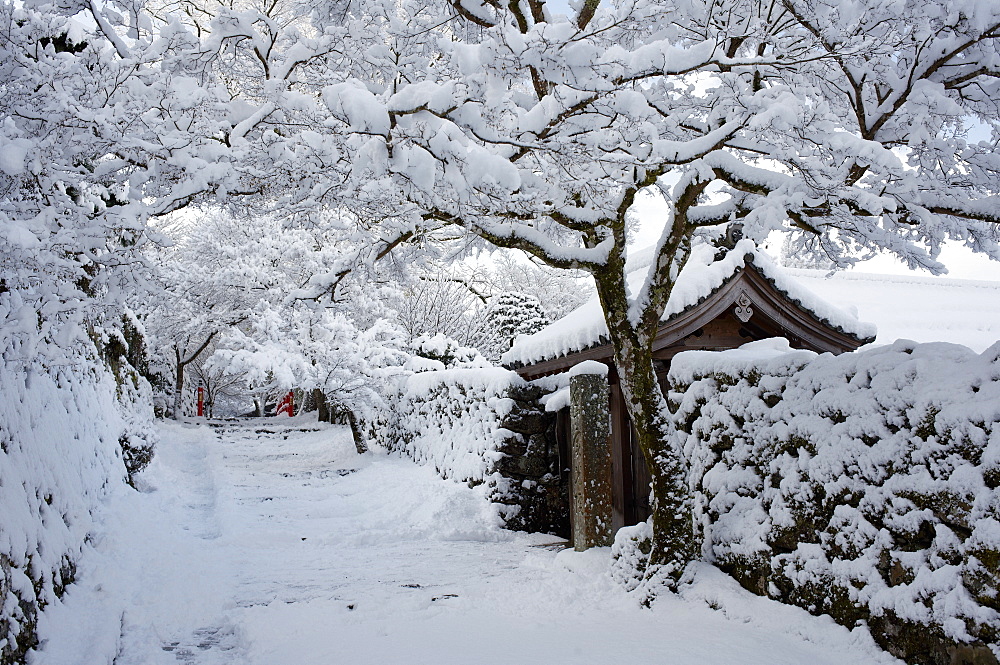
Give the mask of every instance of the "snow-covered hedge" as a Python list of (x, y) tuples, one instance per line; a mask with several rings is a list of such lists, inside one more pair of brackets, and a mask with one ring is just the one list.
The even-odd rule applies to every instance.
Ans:
[(1000, 634), (1000, 520), (1000, 343), (979, 355), (961, 346), (900, 341), (892, 346), (838, 356), (792, 351), (771, 340), (724, 353), (688, 352), (674, 358), (671, 369), (671, 406), (681, 427), (705, 555), (751, 590), (833, 617), (848, 627), (865, 620), (884, 647), (912, 663), (967, 662), (962, 658), (993, 658), (983, 644), (996, 648)]
[(403, 380), (397, 393), (388, 397), (390, 407), (376, 421), (369, 423), (370, 434), (377, 443), (390, 450), (401, 452), (419, 463), (432, 465), (442, 477), (476, 484), (502, 481), (496, 471), (496, 463), (504, 456), (500, 449), (505, 441), (513, 434), (500, 426), (501, 420), (514, 409), (514, 401), (507, 396), (510, 388), (524, 383), (516, 373), (498, 368), (476, 368), (472, 369), (453, 369), (415, 373)]
[[(82, 351), (77, 355), (61, 350), (58, 361), (11, 362), (0, 367), (0, 490), (0, 665), (23, 662), (24, 653), (36, 643), (35, 624), (38, 611), (58, 597), (73, 579), (76, 564), (94, 524), (94, 516), (104, 496), (123, 485), (128, 476), (122, 450), (151, 452), (149, 434), (152, 418), (148, 385), (131, 370), (121, 373), (121, 384), (100, 360)], [(133, 458), (129, 463), (138, 468), (146, 462)]]
[(386, 408), (366, 420), (369, 438), (387, 449), (401, 452), (419, 463), (432, 465), (442, 477), (481, 486), (508, 529), (569, 535), (568, 485), (561, 481), (558, 443), (555, 437), (555, 414), (545, 412), (542, 401), (557, 386), (526, 383), (515, 373), (499, 367), (440, 369), (421, 371), (402, 380), (397, 391), (385, 398)]

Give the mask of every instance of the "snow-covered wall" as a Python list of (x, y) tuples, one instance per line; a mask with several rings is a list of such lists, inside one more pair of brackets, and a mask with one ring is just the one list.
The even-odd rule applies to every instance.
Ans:
[(514, 407), (514, 401), (507, 396), (510, 387), (524, 383), (516, 373), (497, 368), (478, 368), (420, 372), (406, 378), (395, 395), (390, 396), (391, 407), (375, 422), (368, 424), (374, 441), (390, 450), (402, 452), (419, 463), (432, 465), (443, 477), (478, 484), (495, 475), (496, 464), (503, 455), (499, 450), (503, 443), (512, 433), (500, 427), (500, 422)]
[(864, 619), (880, 643), (909, 662), (947, 662), (958, 654), (956, 644), (997, 646), (1000, 629), (1000, 352), (1000, 342), (980, 355), (956, 344), (904, 342), (838, 357), (791, 350), (772, 339), (727, 352), (689, 352), (678, 355), (671, 364), (671, 405), (681, 428), (705, 555), (751, 590), (831, 616), (848, 626)]
[(555, 414), (545, 412), (542, 399), (553, 388), (525, 383), (516, 373), (497, 368), (477, 368), (419, 372), (405, 379), (397, 392), (386, 399), (388, 407), (366, 424), (370, 439), (387, 449), (401, 452), (419, 463), (432, 465), (442, 477), (482, 486), (507, 528), (569, 536), (568, 487), (561, 477), (559, 450), (555, 435)]
[(75, 568), (104, 497), (125, 487), (127, 473), (122, 450), (152, 450), (148, 436), (152, 415), (148, 385), (131, 371), (121, 372), (121, 384), (102, 362), (84, 350), (74, 353), (52, 348), (62, 354), (58, 361), (11, 362), (0, 367), (0, 571), (0, 664), (21, 663), (26, 651), (36, 644), (35, 624), (38, 611), (57, 599), (74, 577)]

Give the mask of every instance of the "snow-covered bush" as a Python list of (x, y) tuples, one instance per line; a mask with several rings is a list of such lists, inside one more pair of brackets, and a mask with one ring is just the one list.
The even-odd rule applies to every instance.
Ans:
[(612, 562), (610, 570), (611, 576), (615, 581), (629, 591), (637, 589), (642, 583), (647, 565), (652, 542), (652, 524), (647, 521), (635, 525), (619, 529), (616, 533), (611, 552)]
[(533, 334), (548, 325), (550, 321), (542, 309), (540, 302), (535, 296), (518, 292), (503, 292), (490, 299), (476, 341), (478, 347), (491, 360), (495, 362), (510, 348), (517, 336)]
[(484, 358), (476, 348), (462, 346), (456, 341), (442, 334), (438, 333), (433, 335), (421, 335), (414, 339), (410, 345), (412, 353), (418, 357), (441, 363), (440, 369), (489, 367), (490, 363)]
[(502, 421), (515, 407), (515, 401), (507, 396), (511, 388), (523, 385), (524, 381), (514, 372), (498, 368), (478, 368), (422, 372), (414, 374), (401, 381), (398, 391), (387, 398), (391, 406), (377, 418), (367, 422), (371, 439), (389, 450), (400, 452), (420, 463), (432, 465), (442, 477), (475, 484), (488, 483), (495, 492), (501, 493), (507, 490), (508, 481), (497, 471), (497, 464), (505, 455), (501, 451), (506, 439), (516, 435), (500, 426)]
[(127, 309), (114, 324), (105, 326), (90, 326), (90, 338), (97, 348), (100, 361), (111, 372), (117, 386), (118, 413), (123, 419), (123, 428), (118, 440), (126, 470), (128, 483), (133, 484), (134, 476), (151, 462), (157, 438), (152, 426), (153, 408), (153, 396), (149, 378), (144, 330), (131, 311)]
[(0, 529), (0, 664), (22, 663), (24, 654), (37, 643), (35, 628), (37, 613), (60, 596), (74, 577), (75, 568), (103, 497), (123, 485), (128, 476), (126, 464), (137, 470), (146, 464), (153, 445), (149, 433), (152, 417), (148, 384), (130, 368), (121, 384), (103, 363), (82, 345), (75, 353), (44, 346), (38, 350), (62, 354), (58, 361), (40, 358), (30, 362), (9, 362), (0, 371)]
[(1000, 510), (1000, 343), (979, 356), (963, 346), (898, 342), (892, 346), (838, 356), (793, 351), (771, 340), (723, 353), (687, 352), (673, 359), (670, 403), (682, 433), (704, 556), (755, 592), (831, 616), (848, 627), (865, 620), (882, 646), (910, 662), (943, 663), (972, 648), (992, 663), (987, 644), (996, 649), (1000, 632)]

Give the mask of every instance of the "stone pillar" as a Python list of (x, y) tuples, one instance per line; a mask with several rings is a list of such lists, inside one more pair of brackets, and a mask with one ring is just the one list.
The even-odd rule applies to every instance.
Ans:
[(572, 482), (572, 536), (575, 550), (582, 551), (594, 546), (610, 546), (613, 540), (612, 517), (612, 472), (610, 444), (609, 390), (607, 380), (608, 366), (595, 361), (585, 361), (570, 369), (570, 397)]

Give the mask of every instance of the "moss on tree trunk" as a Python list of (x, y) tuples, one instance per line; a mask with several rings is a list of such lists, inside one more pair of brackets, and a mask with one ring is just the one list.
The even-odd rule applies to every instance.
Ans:
[(653, 495), (652, 512), (653, 542), (646, 575), (648, 581), (674, 585), (687, 565), (698, 553), (699, 547), (694, 537), (692, 504), (680, 451), (675, 449), (676, 433), (668, 413), (666, 402), (658, 383), (653, 365), (652, 342), (658, 325), (647, 325), (645, 330), (631, 320), (623, 266), (616, 266), (613, 261), (607, 273), (595, 276), (598, 294), (604, 311), (625, 405), (635, 429), (638, 444), (651, 475)]

